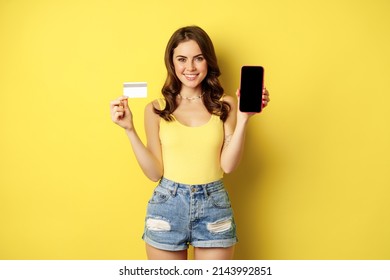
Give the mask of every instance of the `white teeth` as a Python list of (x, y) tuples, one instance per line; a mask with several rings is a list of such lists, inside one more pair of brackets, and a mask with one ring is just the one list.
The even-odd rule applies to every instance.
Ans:
[(184, 74), (185, 78), (189, 81), (195, 81), (197, 78), (198, 74)]

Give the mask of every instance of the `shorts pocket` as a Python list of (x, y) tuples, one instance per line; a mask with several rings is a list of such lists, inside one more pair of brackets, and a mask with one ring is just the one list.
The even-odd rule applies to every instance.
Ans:
[(171, 193), (167, 190), (158, 186), (154, 191), (152, 196), (150, 200), (149, 201), (150, 204), (162, 204), (168, 201), (168, 200), (171, 196)]
[(228, 194), (225, 189), (223, 189), (209, 194), (209, 199), (214, 207), (219, 208), (225, 209), (226, 208), (230, 208), (231, 206), (230, 200), (229, 199)]

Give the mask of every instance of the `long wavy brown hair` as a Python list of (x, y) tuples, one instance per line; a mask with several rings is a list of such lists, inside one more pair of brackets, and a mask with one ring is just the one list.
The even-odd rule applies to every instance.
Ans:
[(172, 35), (167, 45), (165, 52), (165, 63), (167, 70), (167, 77), (164, 85), (162, 89), (162, 93), (166, 101), (166, 105), (164, 109), (160, 110), (156, 108), (154, 110), (159, 116), (168, 121), (172, 121), (173, 119), (171, 115), (176, 109), (178, 105), (176, 101), (176, 97), (180, 93), (182, 85), (175, 73), (173, 61), (173, 54), (174, 50), (180, 43), (193, 40), (198, 44), (208, 66), (208, 71), (206, 76), (202, 82), (203, 102), (209, 113), (219, 116), (222, 121), (226, 121), (230, 109), (230, 105), (221, 99), (224, 93), (224, 90), (218, 78), (221, 74), (217, 61), (217, 59), (212, 41), (206, 32), (198, 26), (188, 26), (179, 29)]

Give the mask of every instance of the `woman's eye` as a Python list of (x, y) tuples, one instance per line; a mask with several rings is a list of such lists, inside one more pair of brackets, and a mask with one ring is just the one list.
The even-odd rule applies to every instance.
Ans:
[(199, 62), (201, 62), (205, 59), (202, 57), (198, 57), (195, 59)]
[(178, 58), (178, 61), (181, 62), (185, 62), (187, 60), (184, 58)]

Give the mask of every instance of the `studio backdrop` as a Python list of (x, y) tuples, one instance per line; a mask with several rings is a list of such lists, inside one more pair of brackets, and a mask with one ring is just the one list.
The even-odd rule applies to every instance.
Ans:
[(147, 82), (147, 98), (129, 100), (140, 136), (144, 141), (143, 112), (146, 104), (159, 97), (166, 74), (163, 58), (167, 41), (175, 30), (186, 25), (198, 25), (207, 31), (214, 43), (222, 73), (221, 81), (227, 94), (234, 95), (239, 85), (241, 65), (262, 65), (265, 70), (265, 85), (270, 92), (271, 102), (265, 110), (251, 119), (248, 127), (245, 152), (239, 169), (225, 178), (236, 216), (239, 240), (236, 249), (235, 259), (390, 259), (390, 172), (390, 88), (389, 84), (390, 68), (390, 2), (383, 0), (323, 0), (319, 1), (299, 0), (184, 1), (132, 0), (94, 1), (80, 0), (0, 0), (0, 259), (146, 259), (142, 236), (146, 206), (156, 183), (147, 180), (138, 166), (125, 133), (110, 120), (109, 102), (121, 95), (123, 82)]

